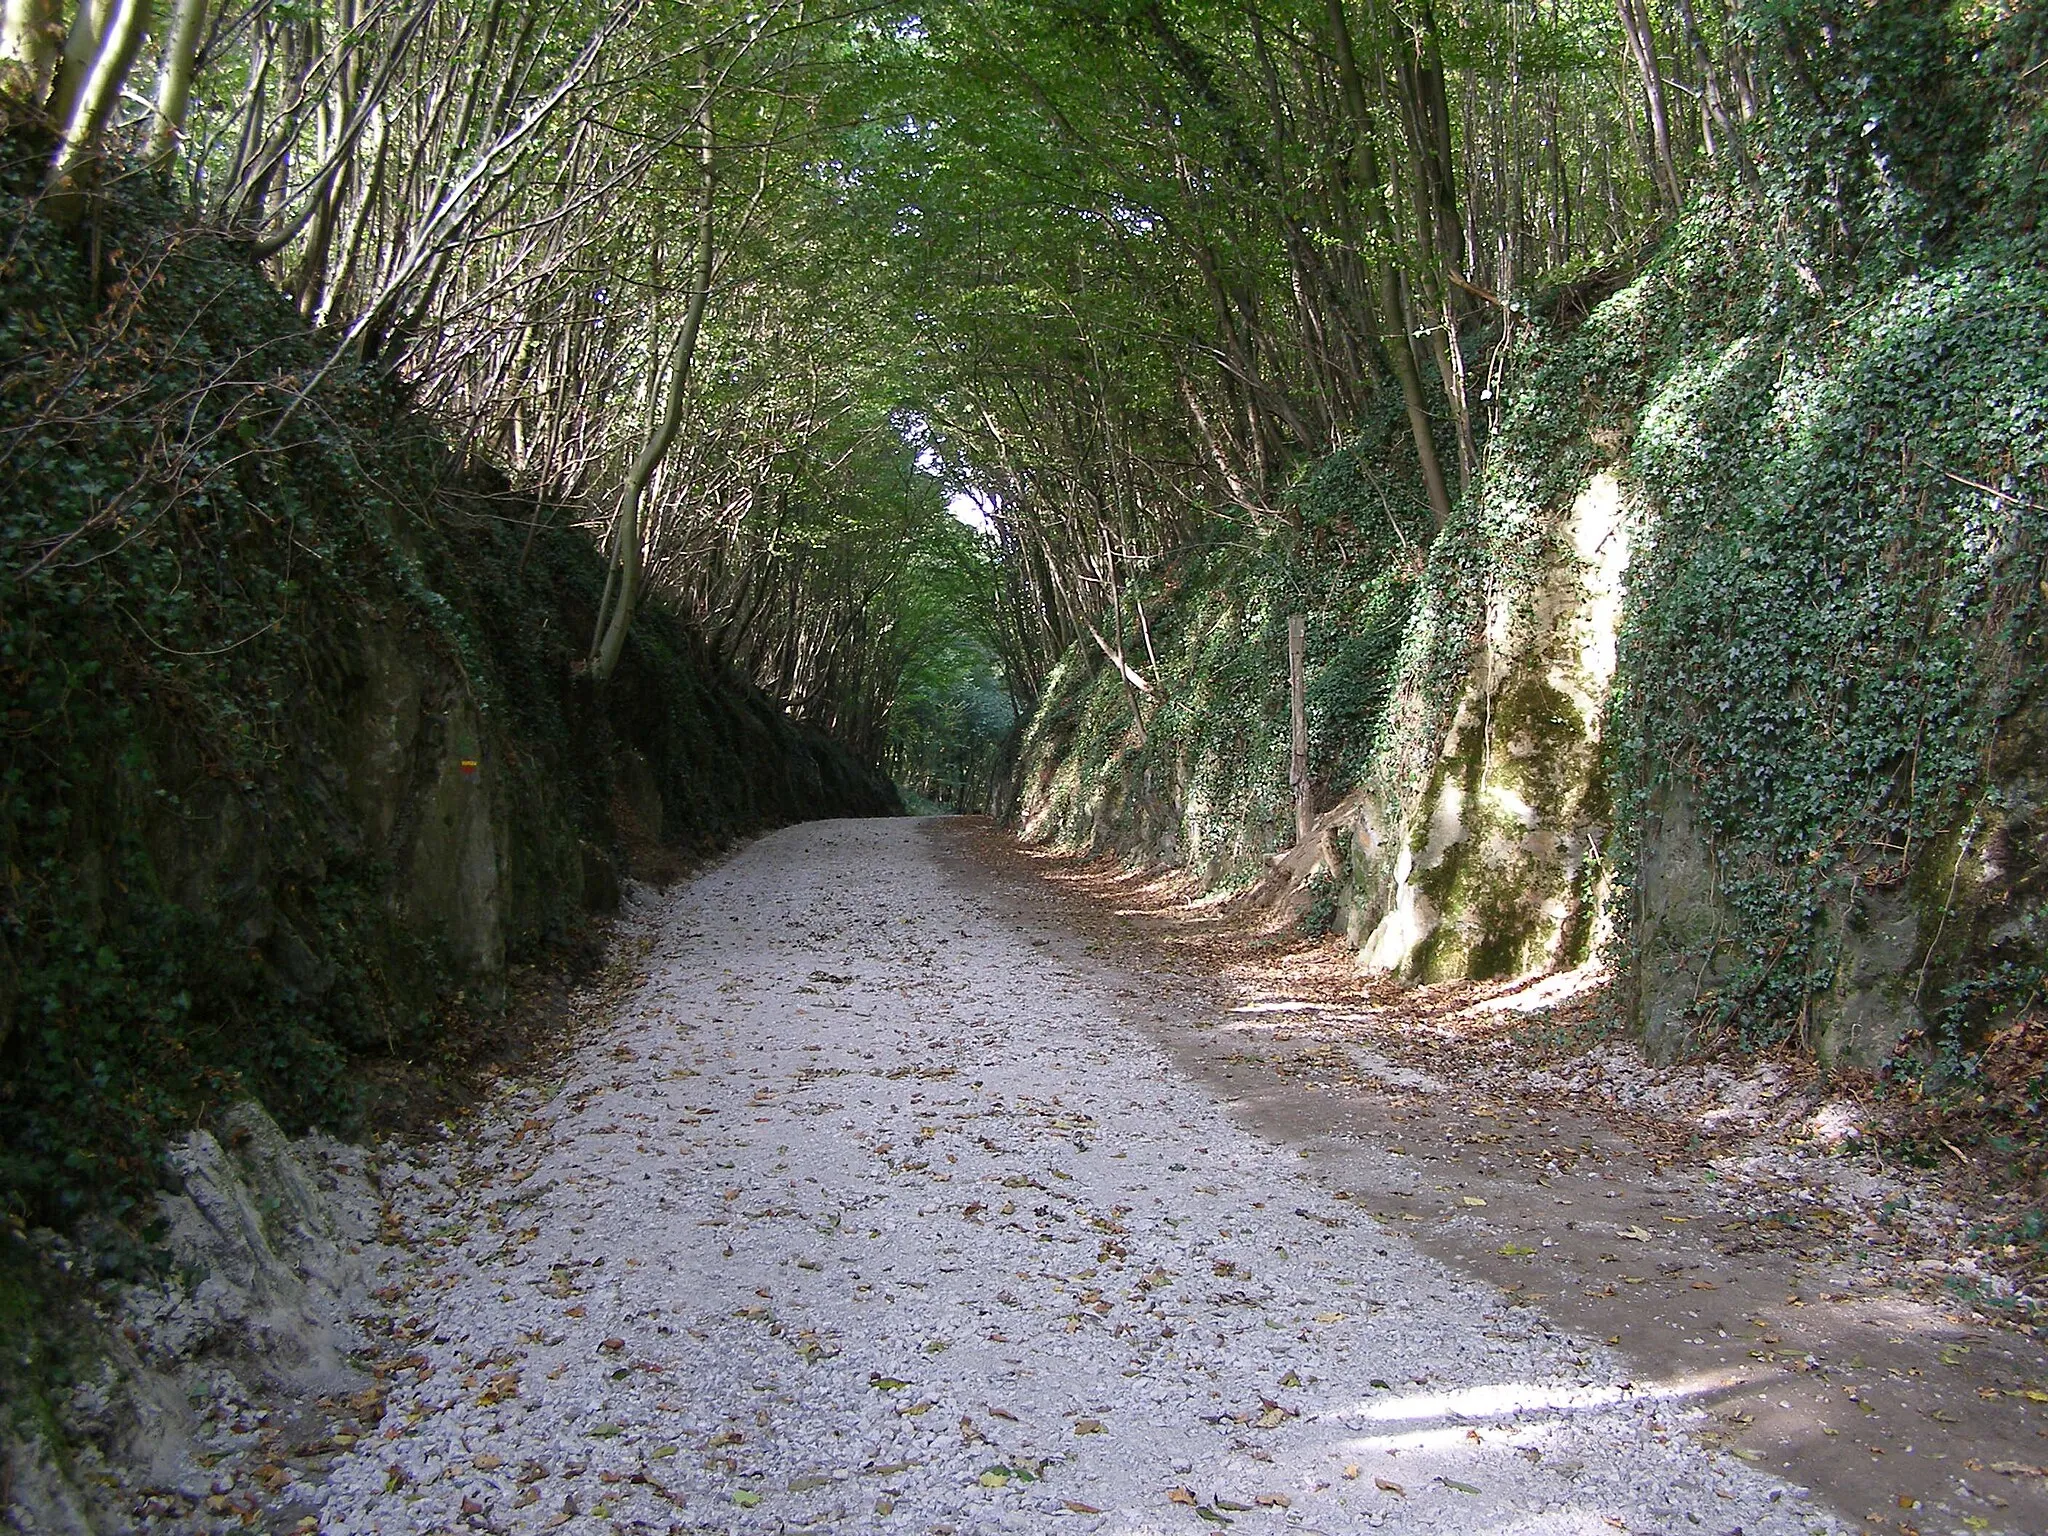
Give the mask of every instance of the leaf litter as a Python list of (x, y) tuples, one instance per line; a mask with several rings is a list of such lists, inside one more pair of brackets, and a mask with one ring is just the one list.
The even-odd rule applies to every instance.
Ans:
[[(1495, 1294), (1427, 1259), (1305, 1177), (1292, 1154), (1236, 1128), (1144, 1038), (1115, 1023), (1117, 977), (1064, 963), (1027, 929), (950, 881), (930, 832), (913, 821), (791, 827), (666, 895), (636, 890), (618, 939), (638, 978), (546, 1077), (503, 1083), (464, 1128), (435, 1145), (389, 1148), (386, 1184), (396, 1223), (420, 1233), (455, 1217), (466, 1230), (413, 1248), (395, 1273), (390, 1339), (430, 1368), (394, 1374), (375, 1446), (344, 1453), (322, 1493), (322, 1529), (355, 1536), (483, 1523), (583, 1536), (637, 1523), (668, 1530), (680, 1509), (745, 1533), (889, 1517), (987, 1532), (1103, 1528), (1107, 1511), (1182, 1507), (1200, 1522), (1372, 1522), (1391, 1496), (1408, 1500), (1406, 1529), (1459, 1531), (1533, 1507), (1598, 1514), (1687, 1507), (1757, 1534), (1831, 1529), (1828, 1517), (1769, 1478), (1651, 1429), (1662, 1407), (1627, 1397), (1569, 1414), (1494, 1414), (1484, 1444), (1442, 1438), (1443, 1396), (1517, 1383), (1540, 1396), (1623, 1373), (1597, 1346), (1538, 1334), (1499, 1338), (1483, 1326)], [(459, 1385), (484, 1359), (522, 1384), (497, 1402)], [(1397, 1458), (1407, 1481), (1355, 1476), (1358, 1463)], [(515, 1221), (538, 1234), (509, 1253), (499, 1233)], [(573, 1274), (574, 1306), (554, 1293)]]

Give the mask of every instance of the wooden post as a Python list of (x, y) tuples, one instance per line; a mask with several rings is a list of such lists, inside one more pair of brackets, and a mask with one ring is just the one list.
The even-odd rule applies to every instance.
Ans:
[(1290, 783), (1293, 792), (1298, 846), (1306, 843), (1312, 834), (1314, 814), (1310, 795), (1305, 690), (1305, 616), (1298, 613), (1290, 616), (1288, 623), (1289, 676), (1291, 711), (1291, 744)]

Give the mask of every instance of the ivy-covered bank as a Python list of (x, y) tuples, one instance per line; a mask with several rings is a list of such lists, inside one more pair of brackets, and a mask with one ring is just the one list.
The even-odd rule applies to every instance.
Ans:
[(1425, 563), (1417, 552), (1418, 498), (1392, 432), (1370, 423), (1353, 448), (1308, 470), (1295, 491), (1301, 531), (1190, 563), (1154, 592), (1159, 701), (1136, 717), (1122, 682), (1083, 650), (1068, 656), (1026, 738), (1016, 814), (1034, 835), (1189, 863), (1211, 884), (1251, 884), (1290, 843), (1285, 616), (1307, 613), (1312, 774), (1318, 786), (1318, 837), (1282, 862), (1312, 921), (1340, 924), (1369, 963), (1422, 978), (1508, 975), (1572, 963), (1605, 946), (1628, 1013), (1656, 1048), (1795, 1043), (1836, 1059), (1874, 1063), (1915, 1030), (1959, 1073), (1991, 1032), (2038, 1002), (2044, 975), (2048, 733), (2042, 626), (2048, 607), (2048, 284), (2039, 219), (2048, 137), (2024, 77), (2042, 45), (2039, 16), (1874, 6), (1833, 17), (1827, 75), (1780, 85), (1759, 127), (1764, 185), (1703, 191), (1626, 284), (1578, 320), (1587, 283), (1522, 304), (1509, 399), (1477, 481)]
[(507, 960), (537, 957), (615, 892), (614, 871), (632, 858), (708, 849), (747, 830), (818, 815), (894, 811), (893, 787), (712, 663), (694, 636), (656, 609), (637, 620), (626, 664), (601, 694), (575, 675), (605, 573), (565, 510), (514, 497), (484, 469), (467, 467), (390, 382), (330, 362), (335, 338), (310, 334), (242, 247), (182, 225), (176, 210), (132, 181), (74, 228), (49, 224), (30, 205), (43, 146), (0, 144), (0, 696), (0, 1216), (58, 1225), (135, 1210), (157, 1184), (161, 1143), (239, 1096), (257, 1096), (288, 1126), (348, 1127), (360, 1108), (352, 1064), (365, 1054), (431, 1056), (450, 1009), (494, 1009)]

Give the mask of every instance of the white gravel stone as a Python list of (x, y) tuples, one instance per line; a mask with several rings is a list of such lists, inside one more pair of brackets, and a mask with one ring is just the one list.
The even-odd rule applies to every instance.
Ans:
[(1347, 1531), (1812, 1533), (1843, 1528), (1794, 1488), (1687, 1440), (1698, 1383), (1633, 1381), (1620, 1358), (1447, 1269), (1302, 1174), (1297, 1155), (1244, 1133), (1116, 1013), (1112, 978), (1074, 972), (952, 880), (915, 820), (812, 823), (773, 835), (635, 913), (645, 977), (551, 1084), (507, 1092), (473, 1130), (386, 1181), (412, 1243), (395, 1305), (412, 1366), (395, 1374), (382, 1427), (335, 1466), (321, 1528), (350, 1536), (455, 1530), (1053, 1532)]

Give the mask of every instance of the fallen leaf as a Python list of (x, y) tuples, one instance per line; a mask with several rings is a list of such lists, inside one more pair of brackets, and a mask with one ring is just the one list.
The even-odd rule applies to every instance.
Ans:
[(2048, 1477), (2048, 1468), (2014, 1461), (1993, 1462), (1990, 1466), (1991, 1471), (2009, 1476)]
[(1437, 1481), (1454, 1490), (1468, 1494), (1477, 1495), (1480, 1491), (1477, 1487), (1448, 1477), (1438, 1476)]
[(1626, 1239), (1645, 1242), (1652, 1241), (1654, 1234), (1639, 1226), (1631, 1226), (1619, 1230), (1617, 1235)]
[(1536, 1252), (1535, 1248), (1516, 1244), (1511, 1242), (1501, 1246), (1497, 1251), (1500, 1256), (1511, 1257), (1531, 1256)]
[(1261, 1507), (1286, 1509), (1291, 1507), (1291, 1498), (1283, 1493), (1261, 1493), (1255, 1497), (1255, 1503)]
[(1381, 1491), (1404, 1497), (1406, 1493), (1405, 1488), (1398, 1483), (1381, 1477), (1375, 1477), (1374, 1482), (1375, 1487)]
[(1218, 1495), (1212, 1500), (1215, 1508), (1235, 1513), (1250, 1512), (1254, 1506), (1246, 1504)]
[(1171, 1503), (1193, 1507), (1198, 1503), (1196, 1496), (1188, 1489), (1184, 1487), (1178, 1487), (1167, 1490), (1166, 1496)]
[(1083, 1435), (1103, 1434), (1107, 1432), (1106, 1426), (1099, 1420), (1092, 1418), (1083, 1418), (1076, 1421), (1073, 1427), (1073, 1433), (1078, 1436)]
[(747, 1490), (738, 1490), (733, 1493), (733, 1502), (743, 1508), (753, 1508), (760, 1504), (762, 1497), (760, 1493)]
[(1075, 1500), (1067, 1500), (1063, 1502), (1063, 1507), (1070, 1512), (1093, 1515), (1104, 1513), (1100, 1508)]
[(873, 1389), (884, 1392), (893, 1392), (902, 1390), (910, 1384), (902, 1379), (875, 1374), (870, 1376), (869, 1383)]
[(1342, 1476), (1347, 1480), (1355, 1480), (1360, 1476), (1361, 1470), (1356, 1464), (1347, 1464), (1342, 1470)]
[(1209, 1523), (1220, 1525), (1229, 1525), (1233, 1523), (1224, 1515), (1207, 1506), (1197, 1505), (1194, 1510), (1198, 1517)]
[(1467, 1207), (1485, 1207), (1487, 1203), (1486, 1199), (1470, 1196), (1466, 1196), (1461, 1198), (1461, 1204)]
[(1346, 1320), (1346, 1314), (1339, 1312), (1324, 1312), (1316, 1315), (1314, 1319), (1317, 1323), (1326, 1325), (1342, 1323)]

